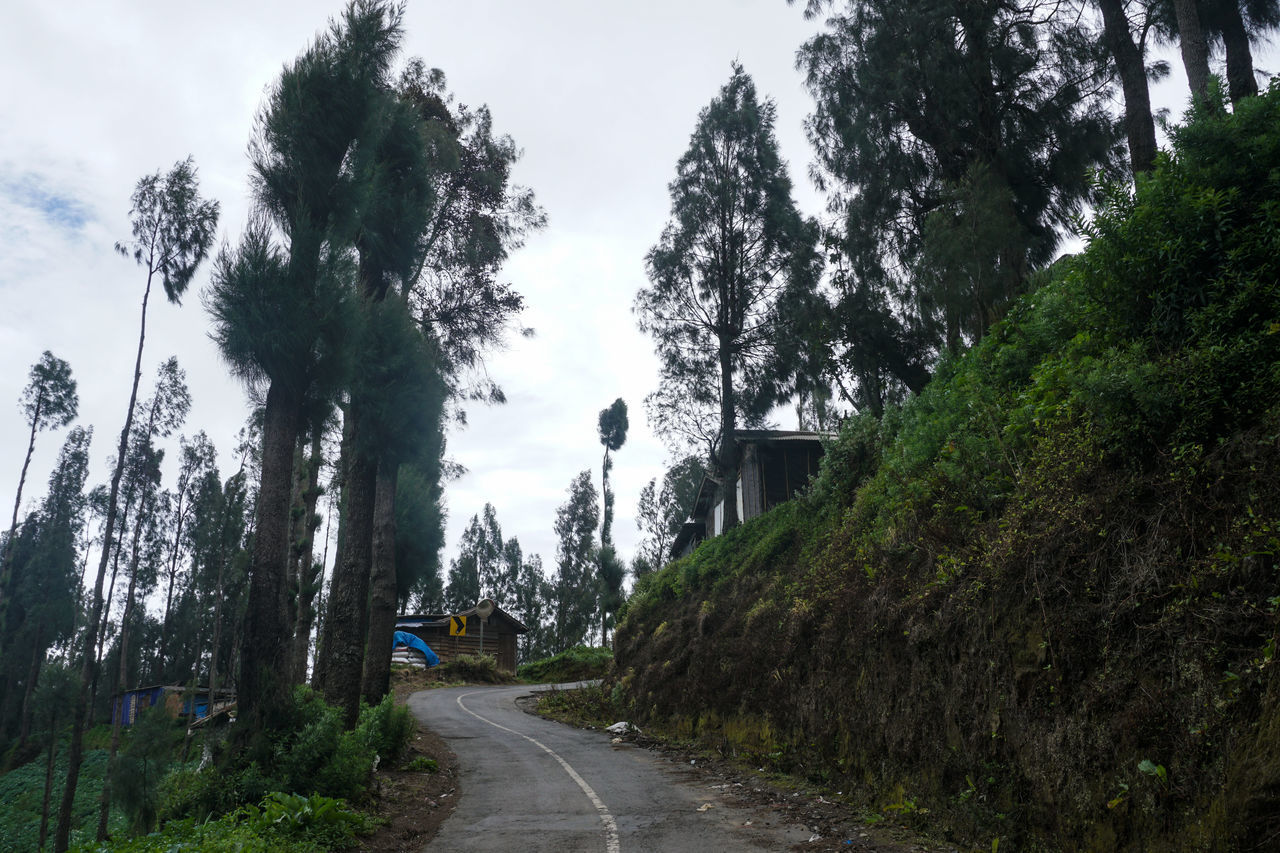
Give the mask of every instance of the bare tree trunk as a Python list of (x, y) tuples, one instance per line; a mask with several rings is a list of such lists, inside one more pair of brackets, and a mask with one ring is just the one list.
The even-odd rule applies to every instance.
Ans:
[(1125, 125), (1132, 171), (1136, 175), (1153, 169), (1157, 149), (1145, 66), (1142, 51), (1132, 38), (1122, 0), (1097, 0), (1103, 18), (1105, 43), (1115, 63), (1121, 82), (1125, 105)]
[[(2, 616), (7, 610), (7, 589), (10, 584), (12, 552), (17, 529), (21, 498), (33, 451), (44, 398), (43, 387), (36, 401), (35, 412), (32, 419), (28, 446), (22, 468), (15, 498), (11, 524), (0, 567), (0, 628), (4, 623)], [(0, 642), (4, 637), (0, 636)]]
[(321, 687), (327, 701), (342, 708), (346, 726), (351, 729), (357, 720), (368, 622), (368, 595), (372, 556), (372, 534), (377, 475), (376, 461), (358, 450), (359, 441), (346, 443), (352, 456), (347, 472), (345, 495), (346, 506), (342, 545), (332, 575), (325, 619), (324, 638), (317, 663)]
[[(140, 502), (132, 536), (129, 581), (122, 617), (119, 645), (119, 663), (117, 681), (118, 688), (121, 692), (121, 710), (123, 713), (123, 693), (127, 687), (128, 645), (130, 637), (130, 622), (134, 609), (137, 575), (140, 556), (140, 541), (144, 512)], [(107, 829), (112, 793), (112, 782), (110, 769), (114, 764), (118, 752), (123, 721), (121, 712), (113, 719), (108, 761), (108, 772), (104, 779), (100, 801), (96, 840), (100, 842), (107, 840)]]
[(308, 473), (306, 469), (305, 444), (305, 428), (300, 425), (299, 434), (296, 438), (294, 453), (292, 488), (290, 500), (290, 535), (286, 575), (287, 597), (287, 629), (291, 639), (296, 631), (298, 602), (300, 590), (300, 562), (306, 531), (307, 521), (304, 517), (303, 496)]
[(739, 523), (737, 507), (738, 446), (734, 435), (736, 428), (736, 398), (734, 392), (732, 359), (730, 353), (730, 341), (722, 339), (719, 346), (720, 352), (719, 359), (721, 375), (721, 438), (717, 466), (717, 472), (721, 479), (720, 490), (724, 502), (722, 532), (728, 531)]
[(1197, 0), (1174, 0), (1174, 4), (1179, 34), (1180, 49), (1193, 101), (1197, 103), (1209, 104), (1209, 75), (1208, 46), (1199, 15)]
[(372, 564), (370, 582), (369, 626), (364, 667), (363, 694), (366, 702), (374, 706), (389, 692), (390, 666), (397, 607), (397, 581), (395, 559), (395, 499), (398, 476), (398, 463), (379, 462), (376, 485), (372, 539)]
[(1237, 0), (1225, 0), (1221, 3), (1223, 38), (1226, 55), (1226, 64), (1229, 95), (1233, 105), (1245, 97), (1257, 95), (1259, 91), (1252, 60), (1251, 46)]
[(279, 724), (289, 700), (289, 651), (291, 637), (287, 630), (286, 577), (289, 539), (289, 512), (292, 478), (293, 448), (302, 404), (298, 394), (278, 381), (273, 381), (268, 391), (264, 417), (262, 466), (257, 504), (253, 554), (250, 568), (248, 608), (240, 658), (241, 670), (238, 685), (239, 723), (248, 737), (254, 738)]
[(173, 589), (176, 577), (178, 556), (180, 549), (181, 535), (185, 519), (183, 508), (186, 495), (185, 485), (178, 495), (176, 513), (176, 522), (173, 543), (170, 554), (170, 559), (167, 573), (168, 579), (161, 636), (156, 657), (155, 669), (158, 674), (162, 671), (167, 649), (167, 644), (170, 624)]
[(303, 495), (303, 514), (306, 525), (305, 543), (300, 559), (299, 592), (293, 651), (294, 684), (306, 683), (308, 655), (315, 612), (315, 598), (322, 575), (322, 564), (318, 568), (314, 562), (314, 540), (319, 521), (316, 517), (316, 508), (320, 493), (319, 481), (323, 458), (323, 426), (317, 423), (312, 430), (310, 455), (307, 461), (307, 480)]
[(212, 715), (216, 700), (218, 685), (218, 656), (221, 642), (222, 610), (224, 594), (223, 590), (225, 567), (225, 557), (221, 557), (219, 561), (217, 586), (211, 644), (208, 686), (207, 715)]
[(56, 703), (50, 715), (50, 738), (42, 799), (41, 822), (39, 833), (38, 849), (43, 851), (47, 840), (50, 804), (51, 804), (55, 762), (57, 749), (57, 710)]
[[(95, 663), (100, 666), (103, 656), (107, 629), (110, 623), (110, 616), (114, 595), (114, 589), (118, 574), (119, 563), (123, 545), (123, 540), (114, 543), (111, 549), (113, 553), (111, 572), (101, 618), (102, 628), (99, 633), (95, 656)], [(126, 500), (123, 514), (121, 518), (122, 526), (128, 521), (132, 507), (132, 501), (131, 497)], [(96, 686), (95, 692), (91, 694), (91, 704), (96, 698)]]
[(149, 272), (142, 305), (140, 332), (131, 393), (120, 438), (115, 469), (111, 480), (104, 534), (104, 548), (96, 575), (92, 610), (86, 629), (80, 686), (68, 755), (67, 779), (60, 804), (54, 845), (56, 853), (65, 853), (68, 847), (74, 801), (83, 754), (83, 734), (90, 720), (91, 709), (90, 698), (96, 689), (98, 672), (95, 655), (99, 625), (103, 609), (103, 587), (110, 549), (105, 544), (111, 542), (115, 526), (120, 481), (125, 463), (129, 438), (141, 375), (141, 362), (145, 339), (146, 315), (153, 273)]

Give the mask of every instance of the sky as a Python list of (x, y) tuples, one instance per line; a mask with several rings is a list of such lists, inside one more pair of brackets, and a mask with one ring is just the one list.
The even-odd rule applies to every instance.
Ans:
[[(702, 109), (741, 63), (777, 107), (776, 133), (803, 213), (818, 216), (825, 204), (806, 176), (812, 157), (802, 125), (813, 104), (794, 65), (795, 51), (819, 26), (783, 0), (652, 0), (624, 3), (577, 0), (410, 0), (402, 54), (443, 69), (459, 102), (490, 105), (497, 132), (510, 135), (524, 151), (514, 179), (533, 189), (550, 222), (507, 263), (505, 277), (528, 303), (520, 324), (536, 329), (534, 338), (514, 337), (488, 360), (489, 373), (507, 392), (506, 406), (469, 406), (467, 427), (450, 430), (447, 454), (469, 472), (448, 486), (447, 563), (468, 520), (492, 502), (504, 533), (554, 567), (554, 517), (578, 471), (590, 469), (598, 486), (602, 452), (596, 430), (598, 413), (619, 396), (628, 403), (631, 427), (626, 444), (614, 457), (615, 543), (628, 560), (638, 541), (634, 510), (643, 485), (664, 472), (669, 453), (647, 427), (642, 400), (655, 386), (658, 366), (650, 341), (637, 330), (630, 305), (646, 281), (643, 260), (669, 216), (668, 184)], [(16, 406), (30, 367), (46, 349), (69, 362), (80, 387), (80, 423), (95, 427), (90, 483), (107, 482), (127, 403), (145, 272), (111, 250), (129, 236), (128, 199), (138, 179), (193, 155), (202, 192), (222, 205), (218, 242), (237, 240), (247, 219), (247, 141), (267, 88), (342, 7), (337, 1), (180, 3), (141, 0), (58, 3), (17, 0), (0, 36), (0, 239), (0, 505), (8, 519), (26, 445), (26, 428)], [(199, 293), (209, 280), (206, 262), (179, 307), (154, 297), (148, 320), (142, 396), (147, 394), (157, 365), (174, 354), (186, 371), (194, 403), (184, 433), (205, 430), (219, 450), (224, 477), (235, 466), (231, 450), (248, 410), (244, 389), (229, 376), (211, 340)], [(66, 431), (40, 434), (23, 498), (23, 512), (38, 502)], [(1181, 110), (1186, 84), (1176, 61), (1170, 79), (1154, 93), (1155, 103)]]
[[(643, 485), (664, 472), (669, 453), (647, 427), (642, 400), (656, 384), (657, 360), (630, 311), (634, 295), (646, 282), (643, 261), (670, 212), (667, 188), (698, 116), (740, 61), (778, 108), (777, 133), (804, 211), (816, 215), (823, 203), (805, 177), (810, 157), (802, 126), (811, 102), (793, 65), (796, 48), (819, 27), (782, 0), (659, 0), (628, 4), (573, 0), (475, 0), (467, 3), (410, 0), (402, 54), (443, 69), (458, 102), (491, 107), (497, 132), (510, 135), (524, 152), (514, 180), (533, 189), (550, 220), (507, 264), (504, 276), (527, 301), (520, 323), (537, 331), (533, 338), (510, 337), (506, 350), (491, 354), (487, 368), (509, 397), (504, 407), (468, 406), (468, 426), (450, 430), (447, 454), (469, 472), (448, 486), (447, 563), (468, 520), (492, 502), (505, 535), (555, 565), (554, 517), (577, 473), (590, 468), (598, 488), (603, 449), (597, 437), (597, 414), (619, 396), (628, 403), (631, 428), (611, 472), (617, 500), (614, 540), (627, 559), (639, 540), (634, 510)], [(138, 179), (193, 155), (202, 193), (221, 204), (218, 242), (237, 240), (247, 219), (247, 145), (254, 117), (278, 74), (342, 8), (339, 2), (176, 3), (148, 0), (63, 4), (18, 0), (0, 36), (0, 195), (0, 505), (9, 519), (28, 434), (16, 405), (31, 368), (46, 348), (69, 363), (79, 386), (81, 424), (94, 426), (90, 483), (105, 483), (125, 416), (146, 272), (113, 252), (113, 243), (129, 238), (128, 199)], [(248, 412), (245, 390), (231, 378), (208, 336), (209, 320), (199, 298), (211, 266), (205, 262), (179, 307), (152, 296), (140, 393), (145, 398), (159, 363), (174, 354), (186, 372), (194, 403), (183, 432), (206, 431), (218, 449), (224, 476), (234, 469), (234, 439)], [(23, 497), (23, 513), (36, 506), (66, 432), (59, 430), (39, 434)], [(173, 484), (172, 450), (166, 486)]]

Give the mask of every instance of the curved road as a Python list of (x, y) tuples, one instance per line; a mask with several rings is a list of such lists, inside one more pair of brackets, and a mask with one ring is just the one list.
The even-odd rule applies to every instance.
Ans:
[(457, 755), (461, 771), (461, 790), (456, 809), (430, 844), (431, 851), (508, 852), (515, 850), (567, 853), (639, 853), (654, 851), (785, 850), (810, 838), (804, 826), (780, 826), (772, 813), (757, 813), (728, 806), (713, 788), (681, 778), (672, 765), (647, 751), (628, 744), (612, 744), (608, 733), (580, 730), (521, 712), (514, 700), (531, 692), (528, 686), (436, 689), (413, 694), (407, 703), (417, 718), (448, 742)]

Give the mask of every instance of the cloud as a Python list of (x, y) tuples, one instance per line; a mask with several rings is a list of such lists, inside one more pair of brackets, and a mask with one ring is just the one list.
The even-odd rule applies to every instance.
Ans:
[(0, 175), (0, 203), (10, 204), (37, 211), (47, 223), (65, 231), (80, 232), (92, 216), (88, 206), (73, 196), (52, 186), (47, 178), (30, 172), (18, 176)]

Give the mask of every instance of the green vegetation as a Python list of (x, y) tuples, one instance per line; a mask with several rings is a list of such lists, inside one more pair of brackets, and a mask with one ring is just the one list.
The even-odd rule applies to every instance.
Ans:
[(600, 678), (607, 674), (613, 662), (613, 651), (607, 648), (579, 645), (550, 657), (520, 666), (517, 673), (522, 680), (533, 683), (560, 683)]
[(413, 722), (408, 710), (388, 697), (375, 707), (363, 706), (355, 729), (343, 730), (341, 710), (324, 702), (318, 694), (306, 687), (296, 688), (283, 725), (269, 732), (254, 748), (235, 755), (231, 750), (212, 766), (202, 770), (189, 766), (175, 771), (163, 783), (159, 812), (161, 819), (200, 819), (226, 814), (242, 806), (254, 804), (272, 792), (319, 795), (356, 801), (364, 796), (376, 761), (396, 761), (413, 733)]
[(450, 661), (441, 664), (436, 671), (443, 682), (477, 683), (498, 684), (514, 681), (510, 675), (498, 668), (496, 659), (491, 655), (473, 655), (463, 654)]
[(204, 853), (316, 853), (352, 847), (357, 835), (373, 828), (366, 817), (345, 807), (342, 801), (319, 795), (303, 796), (276, 792), (269, 795), (256, 805), (247, 805), (217, 819), (202, 821), (190, 819), (170, 822), (162, 831), (126, 841), (101, 843), (73, 848), (81, 853), (178, 853), (185, 851)]
[(578, 727), (602, 728), (620, 721), (614, 701), (600, 684), (567, 690), (553, 689), (540, 695), (537, 708), (539, 713), (547, 717)]
[(1280, 805), (1280, 692), (1273, 673), (1280, 531), (1280, 87), (1263, 96), (1195, 114), (1134, 190), (1112, 185), (1087, 232), (1087, 250), (1052, 265), (970, 351), (943, 361), (926, 389), (900, 408), (846, 422), (807, 495), (698, 548), (693, 555), (641, 580), (618, 628), (615, 672), (605, 689), (622, 699), (635, 723), (655, 725), (853, 792), (869, 809), (913, 820), (926, 811), (957, 839), (1085, 849), (1248, 848), (1274, 836)]
[[(377, 763), (398, 761), (413, 734), (414, 724), (408, 709), (388, 697), (377, 706), (363, 706), (356, 728), (344, 732), (339, 709), (327, 704), (306, 686), (295, 689), (285, 725), (269, 734), (257, 755), (234, 755), (218, 733), (209, 734), (207, 742), (185, 743), (185, 727), (158, 708), (146, 712), (126, 731), (122, 748), (110, 777), (116, 793), (108, 827), (112, 840), (93, 846), (98, 806), (107, 765), (106, 749), (86, 751), (82, 783), (77, 790), (72, 839), (83, 850), (124, 851), (318, 851), (348, 847), (356, 833), (373, 828), (368, 819), (345, 804), (362, 801)], [(45, 764), (43, 756), (0, 777), (0, 849), (16, 851), (37, 851)], [(198, 754), (207, 745), (216, 760), (202, 770), (197, 762), (183, 760), (188, 753)], [(66, 772), (65, 745), (55, 764), (54, 791), (60, 790)], [(88, 745), (110, 739), (110, 730), (96, 730), (85, 736)]]
[[(45, 780), (45, 762), (44, 755), (0, 777), (0, 849), (14, 853), (34, 853), (39, 850), (42, 798)], [(96, 826), (98, 804), (107, 765), (107, 750), (90, 748), (85, 751), (82, 767), (83, 781), (77, 789), (73, 812), (73, 840), (91, 840)], [(66, 745), (64, 737), (54, 769), (54, 793), (61, 791), (66, 779)], [(126, 820), (121, 812), (113, 812), (110, 828), (114, 831), (126, 829)], [(56, 812), (55, 800), (48, 830), (51, 839)]]

